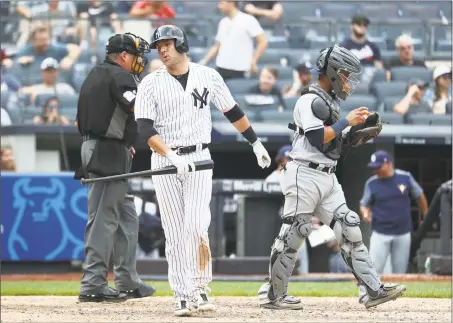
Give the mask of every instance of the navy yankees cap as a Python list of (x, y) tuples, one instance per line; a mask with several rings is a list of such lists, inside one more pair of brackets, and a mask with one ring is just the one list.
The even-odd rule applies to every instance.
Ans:
[(371, 168), (376, 168), (374, 169), (381, 167), (384, 163), (393, 161), (389, 153), (385, 151), (381, 150), (379, 150), (377, 151), (371, 155), (370, 162), (366, 165)]

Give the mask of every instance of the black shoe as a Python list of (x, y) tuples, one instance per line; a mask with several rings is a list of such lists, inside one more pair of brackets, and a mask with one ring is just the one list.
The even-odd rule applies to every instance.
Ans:
[(127, 300), (128, 299), (127, 294), (118, 291), (109, 287), (109, 288), (100, 293), (96, 294), (80, 294), (78, 298), (80, 302), (122, 302)]
[(138, 288), (134, 289), (136, 290), (123, 291), (119, 292), (126, 294), (128, 298), (138, 298), (149, 297), (155, 294), (156, 293), (156, 289), (151, 286), (144, 283), (141, 283)]

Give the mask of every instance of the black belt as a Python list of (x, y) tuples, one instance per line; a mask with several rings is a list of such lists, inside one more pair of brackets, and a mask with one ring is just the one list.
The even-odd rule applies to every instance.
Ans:
[(93, 135), (89, 134), (84, 134), (86, 135), (82, 135), (82, 140), (84, 141), (93, 140), (97, 140), (101, 138), (98, 136)]
[[(328, 167), (319, 168), (320, 164), (311, 162), (309, 162), (308, 167), (314, 169), (331, 174), (335, 172), (336, 170), (336, 166)], [(290, 157), (288, 157), (288, 160), (290, 161), (294, 160)]]
[[(180, 147), (174, 148), (170, 148), (175, 151), (176, 151), (178, 155), (182, 155), (187, 154), (194, 152), (196, 152), (197, 148), (198, 145), (191, 145), (193, 146)], [(206, 144), (201, 144), (201, 146), (202, 150), (206, 149), (210, 145)]]

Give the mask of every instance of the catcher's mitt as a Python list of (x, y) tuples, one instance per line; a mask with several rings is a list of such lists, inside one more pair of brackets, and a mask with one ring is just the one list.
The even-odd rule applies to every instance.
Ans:
[(366, 120), (365, 123), (357, 125), (351, 127), (350, 131), (348, 132), (345, 138), (345, 145), (349, 147), (358, 147), (362, 145), (368, 141), (378, 136), (382, 129), (382, 121), (379, 113), (375, 112), (370, 114)]

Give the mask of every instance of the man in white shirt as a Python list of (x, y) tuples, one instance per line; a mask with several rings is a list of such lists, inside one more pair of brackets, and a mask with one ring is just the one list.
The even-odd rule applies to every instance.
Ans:
[[(198, 63), (206, 66), (217, 54), (216, 65), (218, 71), (225, 81), (232, 78), (241, 78), (245, 77), (246, 73), (257, 74), (257, 63), (264, 52), (268, 43), (265, 37), (264, 31), (256, 18), (239, 10), (238, 7), (238, 1), (220, 1), (218, 7), (221, 12), (226, 15), (219, 23), (215, 43), (204, 58)], [(254, 52), (254, 38), (256, 41), (256, 48)]]
[(33, 85), (28, 87), (24, 87), (20, 89), (20, 92), (29, 94), (33, 103), (37, 95), (40, 94), (56, 94), (54, 95), (63, 94), (76, 94), (75, 90), (70, 84), (63, 82), (59, 82), (57, 81), (59, 73), (59, 65), (56, 59), (51, 57), (47, 57), (47, 58), (43, 60), (40, 67), (41, 69), (41, 75), (43, 83)]

